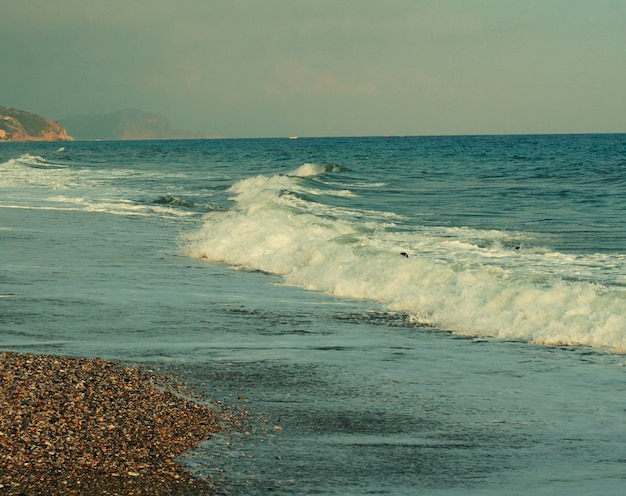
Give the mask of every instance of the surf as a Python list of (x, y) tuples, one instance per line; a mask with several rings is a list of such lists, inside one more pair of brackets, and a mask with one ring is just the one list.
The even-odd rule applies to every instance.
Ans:
[[(389, 311), (405, 313), (415, 325), (432, 327), (462, 335), (518, 340), (549, 345), (590, 346), (626, 352), (626, 276), (623, 272), (623, 264), (591, 255), (585, 258), (562, 254), (543, 247), (536, 234), (463, 228), (435, 227), (409, 223), (397, 213), (341, 207), (327, 200), (336, 194), (348, 199), (359, 195), (344, 189), (328, 189), (333, 174), (341, 174), (342, 168), (304, 165), (291, 173), (278, 175), (260, 175), (236, 182), (229, 190), (234, 207), (224, 212), (211, 212), (204, 217), (200, 228), (184, 237), (183, 250), (187, 256), (228, 264), (237, 269), (260, 271), (281, 276), (285, 284), (346, 298), (377, 302)], [(615, 269), (606, 271), (612, 263)]]

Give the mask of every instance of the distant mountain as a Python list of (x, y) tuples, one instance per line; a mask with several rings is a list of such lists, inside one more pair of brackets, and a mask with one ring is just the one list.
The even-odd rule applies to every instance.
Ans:
[(36, 114), (8, 107), (0, 107), (0, 142), (7, 141), (69, 141), (73, 140), (72, 136), (69, 136), (65, 128), (59, 124)]
[(60, 120), (64, 127), (78, 140), (140, 140), (163, 139), (184, 139), (205, 137), (199, 134), (173, 127), (167, 117), (134, 109), (127, 109), (105, 114), (87, 115), (68, 117)]

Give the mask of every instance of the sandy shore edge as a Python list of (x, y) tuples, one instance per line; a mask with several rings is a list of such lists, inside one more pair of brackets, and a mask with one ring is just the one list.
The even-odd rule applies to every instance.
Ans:
[(196, 479), (174, 459), (221, 429), (229, 422), (227, 414), (187, 399), (181, 387), (143, 368), (95, 358), (89, 359), (7, 352), (0, 352), (0, 494), (56, 495), (61, 494), (100, 495), (195, 495), (220, 493), (210, 479)]

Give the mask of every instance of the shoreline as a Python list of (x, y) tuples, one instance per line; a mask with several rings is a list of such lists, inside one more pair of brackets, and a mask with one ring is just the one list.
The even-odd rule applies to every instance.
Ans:
[(220, 492), (211, 479), (197, 479), (176, 461), (177, 457), (236, 422), (228, 413), (214, 410), (188, 399), (191, 393), (169, 379), (137, 366), (95, 358), (82, 358), (9, 352), (0, 352), (0, 494), (159, 495), (191, 495), (216, 494)]

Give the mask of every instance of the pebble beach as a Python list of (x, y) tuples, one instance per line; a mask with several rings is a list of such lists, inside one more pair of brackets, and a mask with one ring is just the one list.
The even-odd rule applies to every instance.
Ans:
[(196, 479), (177, 462), (176, 458), (223, 428), (224, 422), (228, 424), (228, 415), (193, 401), (177, 386), (163, 377), (141, 368), (104, 360), (0, 352), (0, 494), (48, 495), (69, 494), (92, 495), (195, 495), (219, 493), (210, 479)]

